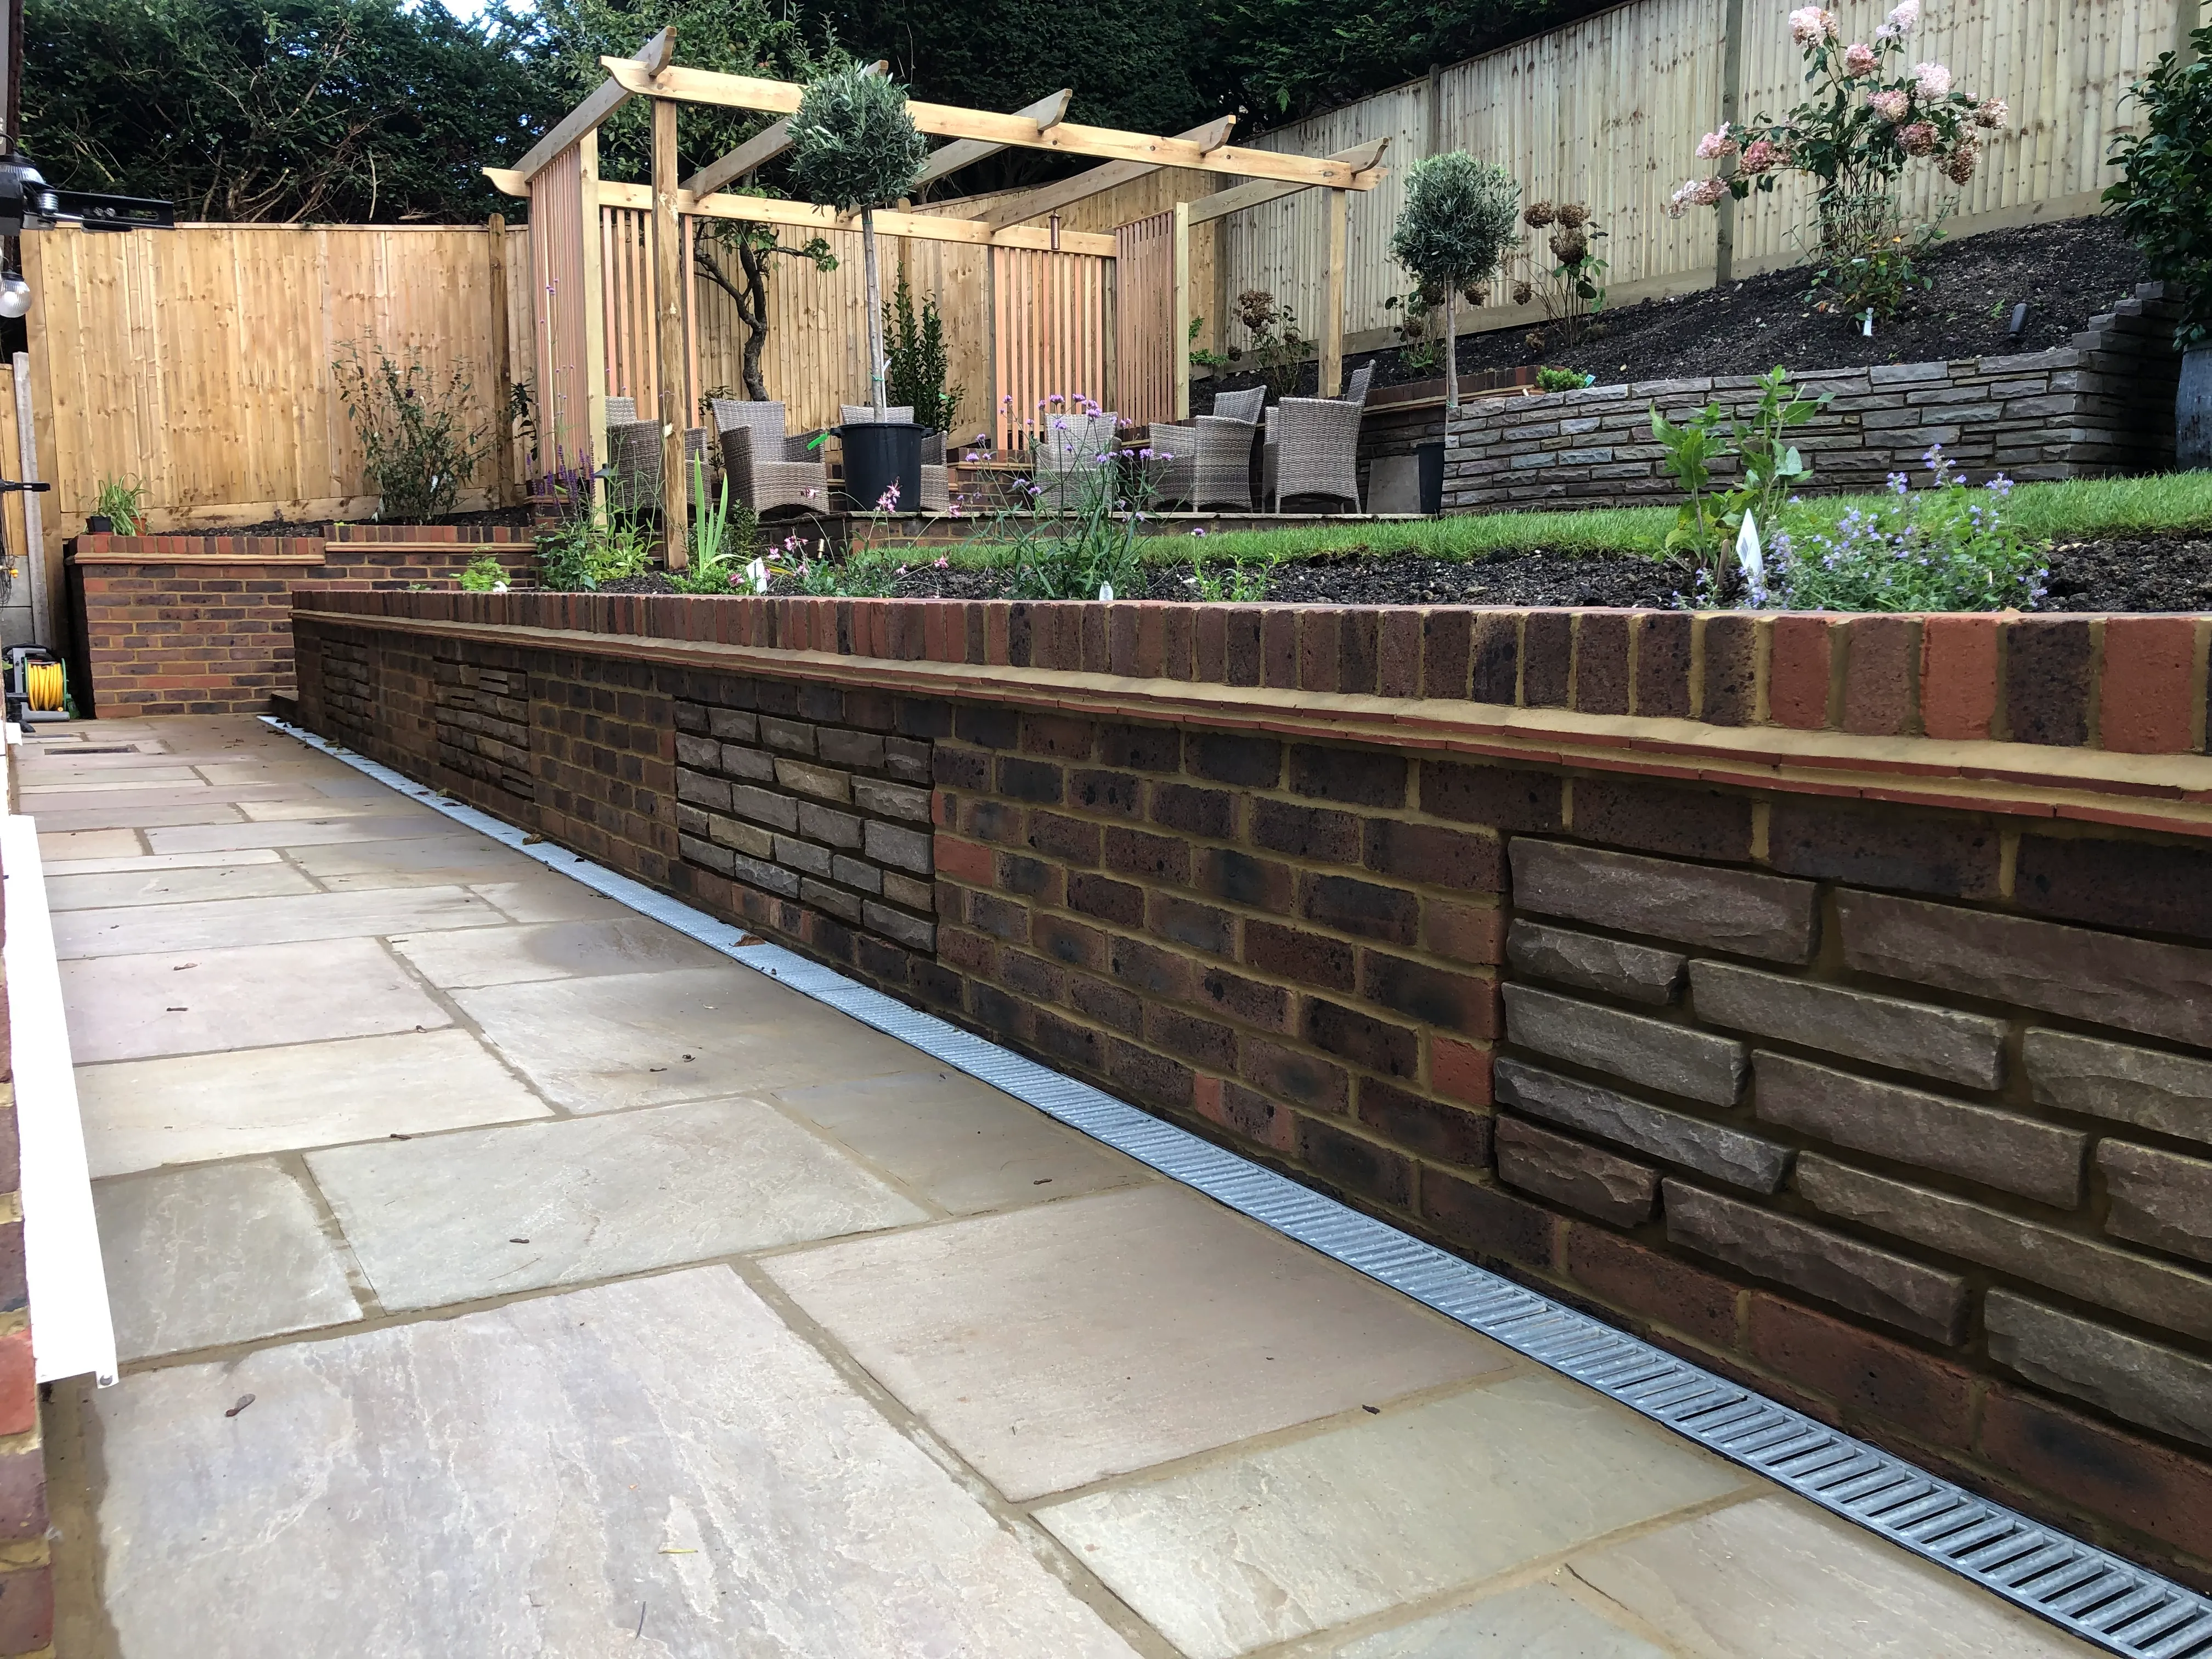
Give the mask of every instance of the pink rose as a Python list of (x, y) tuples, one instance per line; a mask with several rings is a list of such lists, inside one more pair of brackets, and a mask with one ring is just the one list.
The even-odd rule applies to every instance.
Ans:
[(1878, 58), (1873, 47), (1863, 43), (1855, 43), (1847, 48), (1844, 60), (1845, 75), (1856, 78), (1863, 78), (1875, 73), (1878, 66)]

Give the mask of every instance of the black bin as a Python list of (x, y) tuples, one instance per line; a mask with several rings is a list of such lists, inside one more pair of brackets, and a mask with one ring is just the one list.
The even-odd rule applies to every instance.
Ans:
[(1443, 490), (1444, 471), (1444, 443), (1439, 440), (1417, 445), (1415, 450), (1419, 471), (1419, 512), (1430, 516), (1438, 516), (1443, 509)]
[(921, 507), (921, 442), (926, 428), (912, 422), (848, 423), (837, 428), (842, 452), (844, 505), (854, 512), (878, 512), (887, 491), (895, 484), (897, 490), (890, 511), (916, 514)]

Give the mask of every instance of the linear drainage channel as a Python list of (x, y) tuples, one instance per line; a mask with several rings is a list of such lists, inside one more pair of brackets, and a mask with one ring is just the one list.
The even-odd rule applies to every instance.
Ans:
[(526, 843), (525, 832), (278, 719), (264, 715), (267, 724), (623, 904), (970, 1075), (1549, 1368), (1594, 1388), (1668, 1428), (2110, 1651), (2138, 1659), (2212, 1659), (2212, 1599), (1934, 1477), (1897, 1458), (1433, 1247), (1079, 1083), (907, 1006), (778, 945), (739, 944), (740, 929), (549, 843)]

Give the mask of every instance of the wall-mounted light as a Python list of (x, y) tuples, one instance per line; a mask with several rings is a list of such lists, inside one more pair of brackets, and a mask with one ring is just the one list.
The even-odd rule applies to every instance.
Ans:
[(32, 292), (27, 282), (19, 273), (9, 272), (0, 277), (0, 318), (12, 319), (20, 319), (27, 315), (32, 303)]

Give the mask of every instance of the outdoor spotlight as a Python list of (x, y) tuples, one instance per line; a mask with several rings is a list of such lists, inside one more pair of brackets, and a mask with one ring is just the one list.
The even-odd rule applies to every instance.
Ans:
[(60, 222), (61, 212), (58, 193), (48, 185), (34, 163), (11, 141), (6, 141), (6, 149), (0, 155), (0, 236), (20, 234), (28, 229), (50, 229)]
[[(163, 200), (58, 190), (47, 184), (39, 168), (16, 142), (0, 135), (0, 237), (68, 226), (96, 232), (174, 228), (173, 204)], [(20, 301), (11, 301), (12, 289), (0, 294), (0, 316), (21, 316), (22, 312), (5, 309), (9, 302), (28, 306), (27, 289)]]
[(0, 278), (0, 318), (12, 319), (23, 318), (30, 308), (32, 299), (31, 290), (27, 282), (20, 274), (11, 272)]

